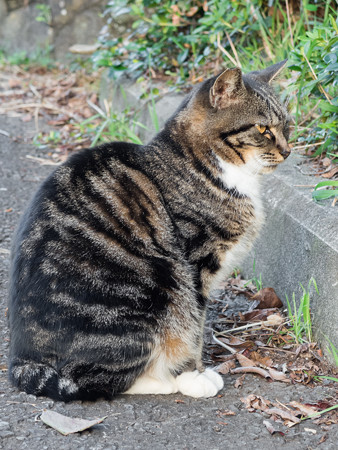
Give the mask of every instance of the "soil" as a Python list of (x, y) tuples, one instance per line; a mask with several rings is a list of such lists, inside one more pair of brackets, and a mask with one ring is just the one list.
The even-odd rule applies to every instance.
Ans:
[[(0, 449), (20, 449), (118, 449), (129, 450), (136, 449), (231, 449), (235, 448), (262, 449), (280, 448), (287, 449), (315, 449), (332, 450), (337, 448), (338, 428), (336, 424), (318, 424), (308, 420), (289, 428), (258, 411), (249, 413), (241, 399), (251, 394), (259, 395), (268, 400), (285, 404), (292, 400), (304, 403), (316, 403), (325, 399), (338, 399), (335, 384), (324, 381), (321, 385), (311, 387), (300, 384), (289, 384), (278, 382), (270, 382), (255, 375), (247, 374), (242, 387), (237, 390), (234, 385), (238, 376), (228, 374), (223, 377), (225, 385), (219, 396), (207, 399), (193, 399), (177, 394), (165, 396), (135, 396), (121, 395), (110, 402), (98, 401), (94, 403), (78, 402), (67, 404), (19, 392), (7, 382), (7, 358), (9, 337), (6, 317), (7, 287), (11, 238), (16, 225), (29, 199), (43, 179), (53, 170), (53, 166), (43, 165), (36, 159), (27, 158), (27, 154), (34, 157), (48, 158), (46, 149), (39, 149), (30, 144), (34, 130), (34, 122), (25, 123), (18, 118), (11, 118), (0, 115), (0, 276), (0, 331), (1, 335), (0, 350)], [(83, 432), (65, 436), (42, 423), (39, 417), (44, 408), (69, 416), (91, 419), (107, 416), (103, 423)], [(264, 423), (265, 419), (282, 432), (271, 435)], [(236, 415), (227, 416), (225, 410), (231, 410)]]

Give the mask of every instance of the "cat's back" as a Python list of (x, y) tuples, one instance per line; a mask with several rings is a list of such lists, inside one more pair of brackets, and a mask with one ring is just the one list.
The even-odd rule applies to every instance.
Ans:
[[(54, 294), (60, 299), (60, 293), (65, 292), (68, 298), (79, 297), (81, 290), (86, 297), (86, 291), (91, 290), (91, 298), (84, 301), (106, 303), (111, 296), (113, 284), (116, 291), (134, 290), (135, 282), (147, 285), (155, 274), (162, 271), (163, 262), (173, 246), (169, 219), (159, 193), (148, 174), (144, 155), (145, 147), (126, 143), (114, 143), (91, 149), (86, 149), (70, 157), (68, 161), (56, 169), (41, 186), (21, 220), (14, 242), (10, 292), (10, 310), (12, 302), (42, 303), (51, 302)], [(44, 293), (43, 299), (39, 294), (42, 289)]]

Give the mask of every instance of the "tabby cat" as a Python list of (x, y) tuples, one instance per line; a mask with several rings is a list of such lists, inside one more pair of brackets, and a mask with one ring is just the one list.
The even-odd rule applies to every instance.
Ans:
[(262, 174), (270, 172), (289, 155), (288, 138), (288, 116), (269, 84), (285, 65), (284, 61), (264, 70), (243, 75), (238, 68), (229, 69), (195, 87), (158, 135), (146, 146), (117, 142), (77, 152), (53, 172), (40, 188), (22, 219), (13, 243), (9, 309), (10, 333), (10, 380), (19, 389), (35, 395), (45, 395), (57, 400), (94, 400), (100, 397), (111, 398), (118, 393), (141, 394), (166, 394), (178, 392), (194, 397), (213, 397), (223, 386), (222, 377), (211, 369), (205, 369), (201, 361), (206, 304), (209, 293), (234, 267), (251, 246), (263, 222), (263, 212), (259, 191)]

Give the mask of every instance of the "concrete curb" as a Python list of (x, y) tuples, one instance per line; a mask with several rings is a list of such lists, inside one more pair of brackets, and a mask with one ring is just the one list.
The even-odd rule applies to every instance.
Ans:
[[(338, 350), (338, 207), (330, 207), (330, 202), (315, 203), (311, 197), (311, 189), (302, 186), (314, 185), (319, 182), (318, 178), (304, 175), (298, 170), (303, 160), (299, 155), (294, 154), (273, 174), (265, 177), (264, 186), (262, 190), (266, 214), (266, 223), (251, 253), (241, 266), (246, 277), (253, 277), (253, 262), (255, 261), (256, 274), (262, 274), (263, 284), (274, 288), (285, 304), (285, 293), (290, 299), (294, 291), (298, 301), (302, 292), (300, 282), (306, 289), (311, 276), (316, 280), (320, 295), (311, 289), (311, 306), (316, 337), (321, 344), (325, 355), (334, 362), (328, 350), (328, 338)], [(113, 105), (115, 111), (121, 112), (127, 107), (137, 107), (139, 113), (137, 120), (146, 125), (149, 130), (140, 130), (140, 137), (146, 142), (156, 133), (149, 111), (149, 100), (139, 100), (144, 90), (141, 85), (125, 79), (113, 83), (104, 73), (101, 84), (100, 98), (107, 98)], [(156, 101), (156, 109), (160, 127), (174, 112), (184, 97), (184, 94), (168, 94)], [(124, 94), (120, 93), (122, 85)]]

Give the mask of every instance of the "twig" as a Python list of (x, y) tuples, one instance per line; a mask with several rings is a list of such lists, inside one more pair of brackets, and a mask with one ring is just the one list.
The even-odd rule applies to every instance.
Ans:
[(30, 155), (26, 155), (26, 158), (38, 162), (42, 165), (52, 165), (52, 166), (56, 165), (60, 165), (62, 163), (52, 161), (44, 158), (37, 157)]
[(320, 141), (322, 142), (311, 144), (307, 144), (293, 147), (292, 150), (299, 149), (307, 148), (309, 147), (322, 145), (325, 141)]
[(287, 353), (294, 355), (295, 353), (293, 351), (285, 350), (280, 348), (274, 347), (267, 347), (261, 346), (260, 345), (259, 350), (263, 350), (276, 351)]
[(338, 198), (338, 197), (335, 197), (331, 205), (333, 208), (337, 202)]
[(300, 167), (298, 168), (300, 172), (304, 175), (310, 176), (321, 175), (326, 173), (330, 171), (331, 169), (331, 167), (328, 168), (322, 171), (310, 172), (304, 172), (302, 169), (302, 167)]
[(298, 125), (298, 128), (304, 123), (306, 122), (308, 118), (312, 116), (312, 113), (316, 110), (318, 106), (321, 101), (320, 99), (315, 105), (304, 118)]
[(35, 87), (34, 85), (30, 84), (29, 83), (29, 87), (31, 91), (32, 91), (34, 95), (38, 97), (40, 100), (42, 97), (42, 96)]
[[(304, 51), (303, 50), (303, 55), (306, 60), (307, 63), (310, 68), (312, 75), (312, 76), (314, 80), (318, 80), (318, 79), (307, 57)], [(332, 105), (332, 103), (328, 95), (324, 89), (320, 82), (318, 82), (318, 86), (320, 91), (324, 94), (329, 103)]]
[(3, 130), (0, 129), (0, 134), (1, 134), (7, 137), (10, 137), (10, 135), (7, 131)]
[(295, 187), (304, 187), (313, 188), (317, 185), (292, 185)]
[(65, 110), (54, 105), (47, 103), (42, 103), (30, 103), (14, 105), (10, 105), (6, 107), (0, 107), (0, 114), (2, 110), (3, 111), (7, 111), (19, 109), (41, 108), (46, 109), (54, 110), (58, 112), (59, 113), (66, 115), (75, 119), (77, 118), (75, 114), (71, 113), (69, 110)]
[(225, 54), (234, 65), (237, 66), (237, 62), (236, 61), (225, 49), (221, 44), (220, 41), (220, 35), (221, 34), (217, 33), (217, 45), (221, 52)]
[(282, 403), (277, 399), (275, 399), (276, 401), (277, 402), (282, 406), (288, 410), (292, 412), (292, 410), (288, 407)]
[(292, 29), (291, 25), (291, 21), (289, 7), (288, 0), (286, 0), (286, 10), (287, 12), (288, 24), (290, 32), (290, 38), (292, 47), (294, 48), (294, 43)]
[(215, 335), (213, 333), (213, 340), (219, 345), (226, 349), (233, 354), (239, 353), (231, 347), (217, 339)]
[(11, 97), (25, 94), (27, 92), (23, 90), (14, 90), (10, 89), (12, 90), (8, 90), (0, 92), (0, 97)]
[(93, 109), (99, 114), (105, 118), (106, 118), (106, 115), (102, 109), (98, 106), (94, 104), (94, 103), (87, 99), (87, 102), (89, 106)]
[(226, 30), (225, 33), (228, 40), (237, 62), (237, 66), (240, 68), (242, 68), (242, 66), (239, 59), (236, 49), (234, 45), (228, 32)]
[(41, 108), (37, 107), (34, 112), (34, 116), (35, 122), (36, 133), (39, 133), (39, 116), (38, 118), (40, 109)]
[(256, 373), (260, 375), (265, 378), (266, 378), (270, 377), (269, 373), (265, 370), (261, 368), (254, 366), (250, 367), (239, 367), (232, 369), (230, 369), (230, 373), (232, 374), (241, 373)]

